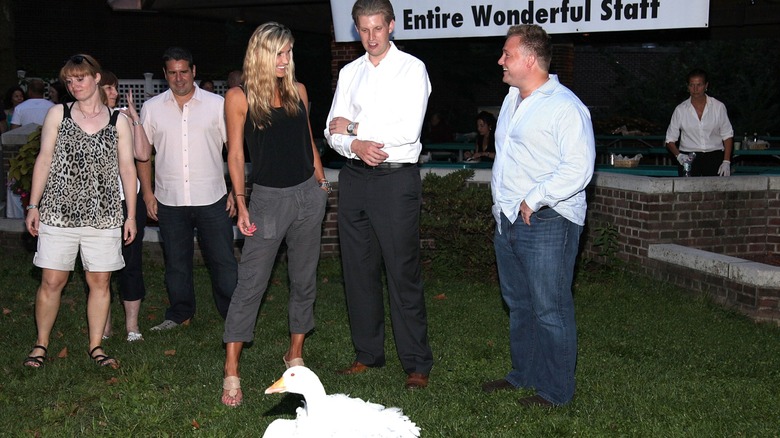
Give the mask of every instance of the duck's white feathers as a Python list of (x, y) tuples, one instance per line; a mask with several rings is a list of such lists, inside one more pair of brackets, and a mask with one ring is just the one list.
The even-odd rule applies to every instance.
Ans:
[(296, 420), (288, 420), (278, 419), (271, 423), (264, 434), (264, 438), (287, 437), (309, 437), (323, 438), (328, 437), (351, 438), (415, 438), (420, 436), (420, 430), (399, 408), (393, 407), (387, 408), (382, 405), (366, 401), (343, 394), (326, 395), (319, 379), (312, 371), (305, 367), (292, 367), (271, 387), (265, 393), (288, 392), (302, 394), (305, 399), (304, 406), (296, 410), (297, 416)]

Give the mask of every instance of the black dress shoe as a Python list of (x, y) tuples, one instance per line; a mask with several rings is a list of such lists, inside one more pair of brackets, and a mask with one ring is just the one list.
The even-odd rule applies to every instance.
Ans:
[(531, 407), (536, 406), (550, 408), (555, 406), (553, 403), (545, 399), (537, 394), (532, 396), (522, 398), (518, 400), (519, 404), (522, 406)]
[(482, 384), (482, 390), (487, 393), (490, 393), (501, 390), (517, 390), (518, 388), (513, 385), (505, 379), (499, 379), (497, 380), (489, 381)]

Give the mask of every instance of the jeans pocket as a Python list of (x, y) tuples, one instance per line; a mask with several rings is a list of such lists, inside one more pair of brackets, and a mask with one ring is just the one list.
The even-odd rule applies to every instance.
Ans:
[(534, 213), (538, 220), (542, 221), (553, 220), (563, 217), (553, 209), (554, 208), (543, 208)]

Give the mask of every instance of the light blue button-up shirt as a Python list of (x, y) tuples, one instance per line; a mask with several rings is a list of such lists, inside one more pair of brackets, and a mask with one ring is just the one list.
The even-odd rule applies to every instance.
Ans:
[(518, 219), (520, 206), (523, 199), (534, 212), (545, 206), (550, 207), (567, 219), (579, 225), (584, 225), (586, 213), (586, 197), (584, 189), (590, 181), (594, 170), (595, 156), (595, 140), (589, 111), (574, 93), (559, 82), (556, 75), (550, 75), (548, 81), (524, 99), (520, 98), (519, 90), (513, 86), (504, 100), (496, 127), (496, 157), (493, 166), (491, 189), (494, 201), (493, 214), (499, 224), (502, 212), (512, 224)]

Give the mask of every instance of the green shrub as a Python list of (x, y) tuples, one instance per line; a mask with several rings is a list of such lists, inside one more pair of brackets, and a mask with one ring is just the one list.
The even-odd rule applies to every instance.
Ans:
[(493, 233), (496, 225), (491, 213), (492, 199), (488, 186), (469, 183), (474, 174), (474, 170), (464, 169), (442, 176), (431, 174), (426, 175), (423, 181), (423, 202), (421, 218), (421, 237), (429, 242), (422, 255), (437, 275), (477, 279), (494, 280), (496, 276), (495, 257), (493, 246)]
[(9, 160), (9, 167), (8, 176), (12, 191), (20, 196), (25, 197), (30, 193), (33, 170), (36, 159), (40, 149), (41, 133), (41, 127), (29, 133), (26, 145), (21, 146), (17, 154)]
[(595, 234), (592, 245), (594, 251), (598, 251), (594, 260), (585, 260), (586, 264), (596, 262), (605, 267), (610, 267), (620, 265), (621, 261), (618, 256), (619, 244), (619, 232), (616, 226), (610, 223), (600, 223), (594, 228)]

